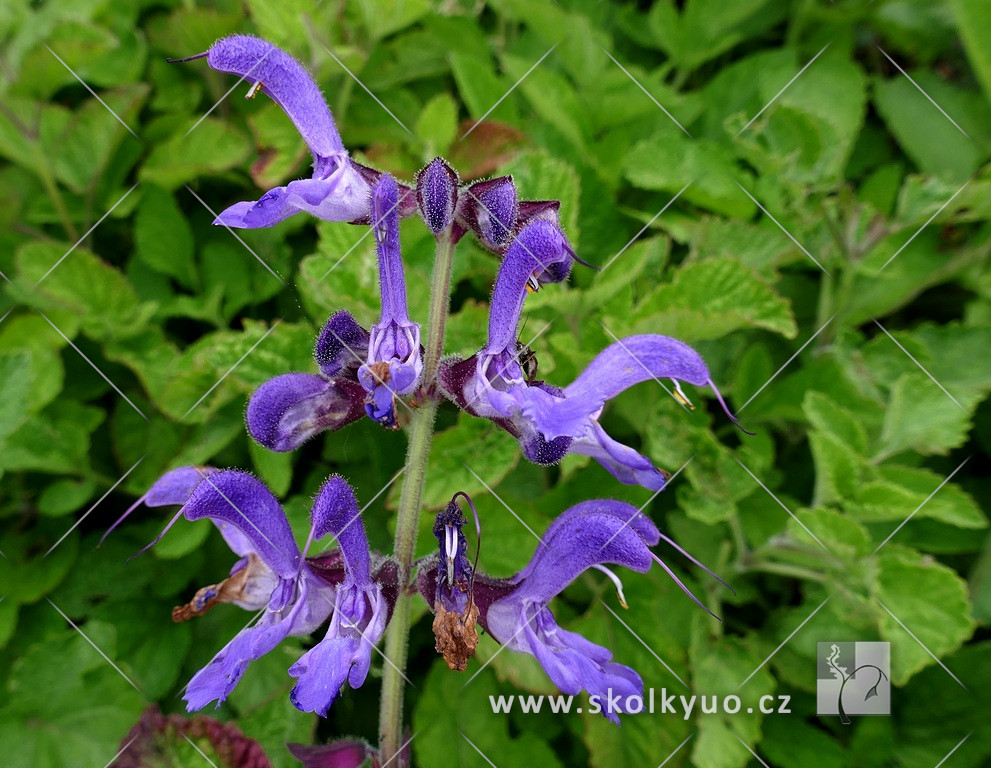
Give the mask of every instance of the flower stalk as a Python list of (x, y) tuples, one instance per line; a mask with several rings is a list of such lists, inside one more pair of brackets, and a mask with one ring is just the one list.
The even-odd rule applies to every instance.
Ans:
[[(425, 398), (411, 417), (409, 442), (397, 517), (394, 554), (399, 563), (401, 585), (408, 585), (415, 549), (423, 492), (433, 435), (438, 402), (432, 390), (443, 348), (446, 322), (449, 306), (454, 245), (449, 232), (439, 233), (432, 282), (423, 376)], [(384, 664), (380, 708), (380, 760), (387, 763), (402, 747), (404, 693), (410, 623), (410, 595), (402, 589), (386, 634), (385, 655), (390, 663)]]

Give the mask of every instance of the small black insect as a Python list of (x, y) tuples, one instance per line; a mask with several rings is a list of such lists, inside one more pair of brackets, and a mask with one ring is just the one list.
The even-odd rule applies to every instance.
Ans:
[(532, 383), (536, 378), (538, 371), (538, 363), (535, 352), (527, 345), (521, 342), (517, 341), (517, 348), (516, 355), (525, 377), (528, 383)]

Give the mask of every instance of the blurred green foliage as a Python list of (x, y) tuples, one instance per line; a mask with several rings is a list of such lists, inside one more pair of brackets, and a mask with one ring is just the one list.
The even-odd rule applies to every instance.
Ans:
[[(660, 526), (734, 585), (734, 595), (671, 562), (725, 622), (715, 624), (657, 571), (624, 579), (630, 610), (616, 614), (610, 582), (591, 573), (554, 605), (562, 624), (608, 646), (656, 689), (703, 694), (738, 692), (746, 706), (769, 692), (791, 695), (793, 715), (636, 715), (616, 728), (597, 715), (492, 715), (488, 694), (553, 691), (532, 659), (502, 652), (486, 637), (478, 655), (491, 663), (469, 684), (435, 657), (426, 616), (414, 627), (409, 702), (417, 766), (482, 763), (459, 729), (499, 765), (657, 765), (691, 735), (668, 765), (729, 768), (757, 765), (753, 751), (774, 767), (936, 765), (971, 730), (951, 765), (979, 766), (990, 749), (991, 549), (986, 517), (991, 426), (991, 172), (991, 6), (979, 0), (594, 2), (359, 0), (45, 2), (9, 1), (0, 5), (0, 495), (0, 737), (6, 766), (104, 765), (148, 701), (175, 712), (182, 684), (250, 617), (224, 607), (191, 624), (171, 625), (168, 610), (223, 574), (230, 554), (207, 524), (179, 525), (148, 555), (125, 561), (159, 531), (167, 516), (142, 509), (97, 550), (100, 533), (167, 468), (190, 463), (251, 468), (284, 497), (295, 526), (304, 526), (308, 499), (331, 470), (346, 473), (366, 503), (402, 468), (405, 439), (363, 422), (282, 457), (251, 446), (241, 421), (247, 395), (271, 375), (311, 368), (314, 331), (332, 311), (345, 306), (368, 325), (378, 305), (373, 247), (362, 228), (295, 217), (272, 229), (232, 232), (210, 226), (212, 212), (308, 171), (305, 147), (276, 104), (242, 100), (243, 88), (199, 62), (170, 66), (164, 58), (202, 52), (218, 37), (241, 31), (263, 35), (305, 62), (326, 93), (354, 157), (408, 179), (433, 155), (446, 155), (466, 179), (512, 172), (524, 199), (560, 198), (565, 229), (583, 259), (606, 267), (528, 298), (525, 329), (546, 380), (564, 386), (616, 334), (667, 333), (698, 347), (754, 437), (739, 437), (710, 400), (690, 414), (649, 382), (617, 398), (603, 417), (607, 429), (679, 476), (661, 496), (618, 485), (594, 463), (571, 456), (557, 469), (521, 464), (515, 440), (491, 426), (445, 410), (432, 456), (425, 502), (434, 510), (459, 489), (475, 495), (483, 520), (482, 568), (506, 576), (526, 563), (539, 532), (566, 506), (597, 495), (643, 503)], [(347, 693), (322, 723), (290, 706), (286, 669), (305, 644), (294, 639), (254, 665), (221, 712), (266, 747), (277, 767), (296, 764), (282, 745), (358, 733), (375, 740), (378, 686)], [(815, 717), (816, 641), (882, 640), (892, 643), (893, 717), (856, 719), (852, 727)], [(466, 353), (481, 345), (495, 261), (466, 239), (458, 248), (448, 351)], [(433, 240), (419, 221), (402, 227), (412, 316), (424, 318)], [(372, 546), (388, 551), (398, 482), (365, 512)], [(431, 551), (430, 515), (424, 515), (419, 551)]]

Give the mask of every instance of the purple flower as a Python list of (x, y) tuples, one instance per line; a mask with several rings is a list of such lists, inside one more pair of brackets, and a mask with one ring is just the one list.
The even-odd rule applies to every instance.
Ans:
[(370, 553), (354, 492), (343, 478), (333, 475), (325, 484), (315, 499), (312, 511), (312, 537), (316, 540), (329, 533), (337, 539), (344, 562), (344, 580), (334, 589), (333, 608), (326, 636), (290, 667), (289, 674), (299, 680), (289, 695), (293, 703), (301, 711), (314, 711), (324, 716), (346, 682), (355, 689), (364, 682), (370, 667), (372, 649), (385, 631), (391, 608), (381, 583), (372, 579)]
[[(561, 629), (547, 606), (548, 602), (588, 568), (605, 563), (619, 564), (638, 572), (648, 572), (654, 557), (648, 548), (659, 541), (660, 535), (653, 523), (629, 504), (607, 500), (583, 502), (570, 508), (555, 520), (543, 537), (528, 565), (510, 581), (514, 585), (508, 593), (484, 607), (482, 623), (495, 639), (510, 649), (535, 656), (549, 677), (562, 692), (573, 695), (585, 690), (606, 700), (608, 692), (623, 698), (642, 695), (643, 685), (641, 678), (633, 669), (611, 661), (612, 653), (577, 634)], [(603, 714), (617, 724), (619, 712), (603, 708)]]
[(288, 635), (307, 635), (326, 620), (333, 607), (333, 589), (308, 567), (295, 541), (281, 505), (265, 485), (248, 473), (225, 469), (210, 475), (198, 482), (185, 504), (150, 546), (154, 545), (182, 515), (190, 522), (208, 517), (217, 525), (231, 549), (240, 559), (221, 583), (200, 589), (189, 604), (173, 609), (173, 620), (181, 621), (201, 615), (218, 602), (229, 602), (249, 610), (267, 609), (258, 623), (239, 632), (188, 684), (184, 697), (189, 711), (201, 709), (211, 701), (223, 702), (237, 684), (249, 664), (271, 650)]
[(457, 212), (458, 222), (466, 229), (472, 230), (486, 248), (502, 253), (516, 230), (518, 211), (518, 198), (516, 188), (510, 175), (470, 184), (459, 198)]
[(467, 412), (493, 420), (517, 438), (526, 457), (537, 464), (554, 464), (569, 452), (591, 455), (621, 482), (659, 490), (665, 485), (667, 474), (653, 466), (652, 461), (609, 437), (597, 422), (607, 402), (631, 386), (649, 379), (673, 378), (677, 398), (687, 404), (678, 381), (711, 387), (726, 411), (730, 414), (701, 357), (684, 343), (661, 335), (639, 335), (620, 340), (603, 350), (571, 385), (563, 389), (528, 378), (519, 360), (520, 347), (516, 331), (527, 290), (534, 290), (535, 272), (559, 250), (554, 238), (561, 237), (555, 225), (538, 218), (522, 231), (507, 252), (496, 281), (491, 304), (487, 345), (468, 360), (453, 358), (442, 361), (437, 380), (443, 393)]
[[(309, 634), (330, 617), (327, 637), (299, 659), (289, 672), (300, 680), (290, 697), (299, 709), (325, 714), (346, 680), (355, 688), (364, 681), (370, 662), (371, 648), (382, 635), (398, 593), (396, 562), (378, 557), (372, 561), (354, 492), (341, 476), (330, 476), (318, 494), (311, 510), (311, 529), (303, 553), (297, 546), (281, 505), (264, 484), (247, 473), (231, 470), (202, 472), (196, 467), (176, 469), (158, 481), (146, 497), (150, 498), (167, 488), (169, 504), (187, 496), (184, 506), (145, 550), (157, 543), (181, 516), (191, 521), (208, 518), (217, 525), (229, 546), (241, 558), (222, 582), (200, 589), (188, 604), (173, 609), (173, 621), (184, 621), (201, 615), (218, 603), (232, 603), (248, 610), (266, 610), (259, 623), (240, 632), (190, 681), (185, 694), (188, 711), (200, 709), (213, 700), (223, 702), (238, 683), (249, 663), (270, 651), (287, 636)], [(330, 532), (336, 539), (340, 548), (315, 558), (307, 558), (305, 549)]]
[(373, 749), (367, 742), (359, 739), (343, 739), (328, 744), (318, 745), (287, 744), (288, 751), (302, 763), (303, 768), (361, 768), (369, 765), (369, 758), (373, 766), (378, 765), (377, 756), (377, 750)]
[[(663, 540), (718, 580), (712, 572), (656, 528), (648, 517), (628, 503), (611, 500), (593, 500), (577, 504), (560, 515), (547, 530), (527, 566), (510, 579), (497, 579), (475, 572), (471, 578), (470, 603), (477, 606), (478, 622), (498, 641), (514, 651), (533, 655), (562, 692), (573, 695), (584, 689), (606, 702), (609, 693), (622, 699), (621, 709), (610, 710), (604, 707), (601, 713), (616, 723), (627, 696), (642, 696), (643, 682), (635, 670), (612, 661), (612, 652), (558, 626), (547, 604), (589, 567), (605, 571), (618, 584), (618, 579), (603, 564), (621, 565), (643, 574), (656, 562), (699, 606), (705, 607), (650, 548)], [(461, 540), (455, 536), (443, 540), (440, 555), (431, 563), (422, 565), (416, 582), (420, 592), (428, 601), (445, 591), (445, 575), (450, 575), (450, 539)], [(456, 519), (452, 525), (460, 532)]]
[(339, 311), (329, 318), (317, 340), (314, 356), (322, 374), (289, 373), (278, 376), (264, 383), (251, 397), (246, 414), (248, 431), (257, 442), (273, 451), (291, 451), (322, 430), (335, 430), (360, 418), (364, 412), (365, 393), (357, 377), (357, 369), (369, 352), (369, 335), (347, 311)]
[(368, 348), (367, 362), (358, 369), (358, 380), (368, 395), (365, 402), (366, 411), (369, 417), (389, 428), (398, 428), (396, 412), (398, 398), (412, 393), (419, 382), (423, 365), (420, 353), (420, 327), (408, 318), (404, 275), (399, 242), (398, 188), (391, 176), (383, 175), (373, 189), (373, 227), (377, 243), (382, 308), (380, 322), (372, 326)]
[(235, 35), (218, 40), (207, 52), (175, 61), (185, 61), (205, 57), (211, 68), (241, 76), (252, 85), (247, 96), (252, 99), (259, 90), (269, 95), (288, 115), (308, 146), (314, 158), (312, 178), (294, 181), (266, 192), (258, 201), (237, 203), (223, 211), (214, 223), (233, 227), (254, 228), (271, 226), (300, 211), (305, 211), (321, 219), (332, 221), (349, 221), (368, 218), (370, 208), (370, 184), (365, 170), (350, 160), (342, 143), (326, 101), (310, 75), (296, 60), (270, 43), (252, 36)]

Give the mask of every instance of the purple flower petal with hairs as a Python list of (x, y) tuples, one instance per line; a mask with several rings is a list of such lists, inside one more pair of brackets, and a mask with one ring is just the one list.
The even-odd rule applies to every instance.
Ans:
[(372, 649), (384, 632), (390, 615), (390, 605), (381, 584), (372, 579), (370, 553), (356, 498), (352, 489), (341, 476), (331, 476), (317, 495), (311, 512), (312, 538), (316, 540), (329, 533), (337, 539), (344, 562), (344, 579), (335, 589), (330, 623), (325, 638), (308, 651), (290, 668), (289, 674), (299, 680), (289, 695), (293, 704), (302, 711), (313, 711), (325, 716), (346, 681), (353, 689), (362, 686), (370, 667)]
[[(613, 661), (610, 651), (558, 626), (547, 604), (588, 568), (604, 571), (616, 584), (623, 603), (620, 579), (604, 565), (616, 564), (644, 573), (657, 563), (696, 604), (709, 611), (651, 548), (662, 540), (725, 585), (722, 580), (668, 537), (660, 533), (650, 518), (628, 503), (612, 500), (592, 500), (570, 507), (550, 524), (528, 565), (510, 579), (496, 579), (477, 572), (472, 576), (471, 601), (478, 607), (477, 620), (498, 641), (511, 650), (535, 656), (560, 691), (574, 696), (583, 689), (603, 701), (642, 695), (643, 684), (636, 671)], [(416, 587), (439, 615), (445, 606), (435, 595), (449, 594), (448, 585), (452, 558), (457, 572), (459, 539), (448, 530), (439, 556), (421, 563)], [(459, 521), (439, 516), (438, 522), (460, 534)], [(623, 709), (603, 709), (602, 714), (617, 724)]]
[(252, 98), (260, 91), (270, 96), (285, 112), (295, 125), (313, 155), (313, 173), (310, 179), (297, 180), (268, 191), (257, 201), (239, 202), (223, 211), (213, 223), (233, 227), (248, 228), (269, 227), (302, 210), (327, 221), (350, 221), (369, 216), (370, 186), (362, 171), (351, 162), (342, 143), (327, 103), (310, 75), (298, 61), (267, 41), (249, 35), (235, 35), (218, 40), (207, 52), (175, 61), (185, 61), (205, 57), (209, 66), (215, 70), (239, 75), (251, 84), (247, 97)]
[[(558, 594), (588, 568), (607, 563), (618, 564), (639, 572), (647, 572), (654, 561), (648, 547), (658, 542), (660, 535), (653, 523), (630, 505), (617, 501), (597, 500), (578, 504), (559, 516), (544, 535), (529, 564), (513, 580), (515, 586), (508, 594), (483, 608), (482, 623), (495, 639), (510, 649), (535, 656), (549, 677), (562, 692), (573, 695), (585, 690), (605, 701), (609, 694), (623, 698), (642, 695), (643, 681), (632, 668), (613, 662), (610, 651), (558, 626), (547, 605), (549, 600)], [(613, 711), (603, 707), (602, 714), (617, 724), (621, 710)]]
[(199, 589), (189, 604), (173, 609), (173, 621), (184, 621), (201, 615), (218, 603), (232, 603), (248, 610), (267, 609), (258, 624), (240, 631), (190, 682), (184, 696), (189, 711), (201, 709), (214, 700), (222, 703), (237, 684), (249, 664), (271, 650), (288, 635), (307, 635), (325, 621), (333, 605), (332, 588), (314, 574), (304, 561), (279, 502), (265, 485), (249, 474), (233, 470), (224, 470), (207, 475), (197, 484), (185, 504), (160, 534), (146, 549), (159, 541), (181, 516), (192, 522), (206, 517), (217, 524), (231, 548), (241, 558), (222, 582)]
[(315, 355), (321, 374), (292, 373), (280, 375), (264, 383), (251, 397), (246, 412), (247, 430), (257, 442), (270, 450), (283, 452), (294, 450), (311, 437), (325, 430), (336, 430), (360, 418), (364, 413), (365, 392), (357, 378), (357, 369), (369, 352), (369, 335), (348, 312), (341, 310), (329, 318), (316, 342)]
[(676, 398), (685, 405), (691, 405), (680, 388), (680, 381), (711, 387), (727, 414), (734, 421), (704, 362), (694, 350), (676, 339), (658, 335), (639, 335), (618, 341), (601, 352), (571, 385), (563, 389), (527, 377), (521, 364), (517, 328), (526, 293), (535, 289), (536, 273), (544, 259), (559, 251), (555, 239), (559, 231), (550, 223), (537, 218), (524, 229), (507, 252), (495, 283), (491, 304), (487, 345), (468, 360), (453, 358), (442, 361), (437, 378), (442, 392), (465, 411), (493, 420), (517, 438), (526, 457), (537, 464), (554, 464), (569, 452), (589, 454), (620, 481), (660, 491), (668, 476), (638, 452), (612, 439), (597, 422), (607, 402), (627, 388), (649, 379), (673, 379)]
[(368, 394), (364, 405), (369, 417), (389, 428), (398, 428), (396, 409), (398, 398), (411, 394), (419, 383), (423, 365), (421, 357), (419, 324), (409, 321), (404, 276), (399, 239), (398, 188), (391, 176), (383, 175), (373, 189), (373, 227), (377, 242), (382, 309), (380, 322), (372, 326), (367, 361), (358, 371), (358, 380)]
[(185, 504), (194, 490), (204, 479), (219, 470), (212, 467), (206, 467), (185, 466), (171, 470), (161, 477), (110, 526), (100, 539), (99, 545), (103, 544), (109, 534), (114, 530), (139, 506), (143, 504), (149, 507), (154, 507)]

